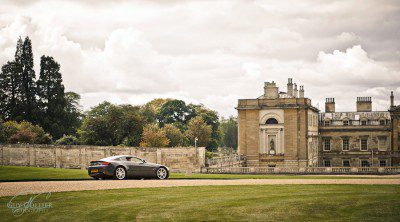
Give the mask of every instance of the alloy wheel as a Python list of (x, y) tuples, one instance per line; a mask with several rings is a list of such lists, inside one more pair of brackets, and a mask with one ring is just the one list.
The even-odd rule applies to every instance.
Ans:
[(157, 171), (157, 178), (160, 179), (165, 179), (167, 176), (167, 170), (164, 168), (159, 168)]
[(115, 177), (120, 180), (125, 179), (126, 173), (125, 169), (121, 167), (118, 167), (115, 172)]

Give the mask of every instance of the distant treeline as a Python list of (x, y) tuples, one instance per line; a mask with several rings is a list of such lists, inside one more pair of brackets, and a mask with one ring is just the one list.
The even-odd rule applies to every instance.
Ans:
[(198, 146), (205, 146), (210, 150), (221, 146), (237, 148), (237, 120), (233, 117), (226, 119), (220, 118), (216, 111), (208, 109), (202, 105), (188, 104), (181, 100), (169, 99), (155, 99), (141, 106), (123, 105), (117, 105), (104, 102), (83, 113), (79, 105), (80, 94), (65, 91), (60, 70), (60, 64), (55, 61), (53, 57), (42, 55), (40, 63), (40, 74), (37, 80), (33, 66), (32, 41), (27, 37), (23, 40), (19, 38), (17, 44), (14, 60), (3, 64), (0, 75), (0, 114), (1, 118), (0, 131), (0, 143), (52, 143), (65, 144), (114, 145), (160, 147), (193, 146), (196, 140)]

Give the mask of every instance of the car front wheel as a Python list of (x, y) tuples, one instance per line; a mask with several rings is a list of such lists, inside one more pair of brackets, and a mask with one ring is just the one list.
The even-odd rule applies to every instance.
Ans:
[(167, 178), (168, 176), (168, 172), (165, 168), (161, 167), (157, 169), (156, 173), (157, 179), (158, 179), (162, 180)]
[(120, 180), (122, 180), (126, 178), (126, 170), (122, 167), (117, 167), (114, 174), (114, 178)]

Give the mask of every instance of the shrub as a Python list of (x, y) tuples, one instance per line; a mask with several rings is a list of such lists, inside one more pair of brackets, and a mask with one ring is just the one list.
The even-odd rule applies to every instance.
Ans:
[(206, 159), (214, 158), (213, 157), (213, 152), (211, 152), (207, 150), (206, 149), (205, 154)]
[(69, 135), (64, 135), (64, 136), (57, 140), (55, 143), (59, 145), (78, 145), (80, 144), (78, 140), (75, 136)]
[(4, 123), (0, 133), (2, 142), (9, 143), (17, 143), (48, 144), (52, 142), (52, 137), (47, 133), (41, 127), (37, 125), (33, 125), (32, 123), (24, 121), (20, 123), (13, 121), (9, 121)]

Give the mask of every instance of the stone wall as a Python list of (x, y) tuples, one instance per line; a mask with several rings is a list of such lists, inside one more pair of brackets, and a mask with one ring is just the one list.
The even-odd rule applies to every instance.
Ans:
[(26, 166), (45, 167), (68, 168), (75, 168), (86, 169), (91, 161), (114, 155), (133, 155), (146, 160), (149, 162), (162, 164), (167, 166), (174, 172), (185, 172), (187, 171), (200, 172), (201, 167), (205, 166), (205, 148), (148, 148), (126, 147), (119, 147), (81, 146), (42, 145), (18, 144), (13, 145), (0, 145), (0, 155), (1, 165)]

